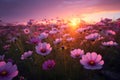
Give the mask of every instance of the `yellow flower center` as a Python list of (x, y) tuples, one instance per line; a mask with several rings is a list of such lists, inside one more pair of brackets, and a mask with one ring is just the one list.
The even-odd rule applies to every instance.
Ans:
[(80, 54), (77, 54), (74, 56), (79, 57), (80, 57)]
[(49, 64), (47, 66), (49, 69), (53, 67), (51, 66), (53, 65)]
[(95, 61), (91, 60), (90, 62), (89, 60), (89, 65), (94, 66), (95, 65)]
[(0, 72), (0, 76), (5, 76), (9, 73), (5, 70), (4, 70)]
[(40, 51), (43, 53), (47, 52), (46, 51), (46, 49), (41, 49)]

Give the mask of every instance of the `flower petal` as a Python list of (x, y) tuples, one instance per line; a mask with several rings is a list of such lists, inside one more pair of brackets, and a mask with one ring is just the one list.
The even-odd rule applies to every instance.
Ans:
[(101, 61), (97, 64), (103, 65), (104, 63), (103, 59), (102, 61)]
[(97, 55), (97, 57), (95, 61), (95, 62), (99, 62), (102, 58), (102, 56), (101, 55)]
[(94, 52), (92, 52), (91, 55), (91, 59), (94, 60), (97, 58), (97, 54)]

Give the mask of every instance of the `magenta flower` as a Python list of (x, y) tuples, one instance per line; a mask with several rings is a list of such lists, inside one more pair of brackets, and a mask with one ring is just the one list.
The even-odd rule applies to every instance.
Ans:
[(17, 65), (16, 67), (16, 65), (12, 65), (12, 63), (10, 62), (7, 63), (3, 61), (1, 61), (0, 64), (0, 80), (11, 80), (18, 75)]
[(31, 31), (27, 28), (26, 28), (23, 30), (25, 34), (29, 34), (30, 32)]
[(44, 70), (49, 70), (53, 69), (55, 65), (55, 61), (53, 60), (48, 60), (46, 61), (42, 64), (43, 71)]
[(84, 66), (85, 69), (89, 69), (93, 70), (97, 69), (101, 69), (103, 64), (104, 64), (104, 61), (100, 59), (102, 59), (102, 57), (99, 53), (98, 56), (96, 52), (91, 52), (93, 53), (88, 52), (88, 53), (85, 54), (87, 55), (83, 55), (81, 61), (80, 59), (80, 63)]
[(27, 52), (23, 52), (25, 53), (21, 55), (21, 60), (22, 60), (26, 59), (32, 55), (33, 51), (29, 51)]
[(45, 43), (39, 43), (35, 48), (37, 53), (44, 56), (49, 54), (51, 52), (52, 48), (49, 43), (43, 42)]
[(84, 53), (84, 50), (79, 49), (75, 49), (70, 52), (71, 53), (71, 57), (76, 58), (81, 58)]

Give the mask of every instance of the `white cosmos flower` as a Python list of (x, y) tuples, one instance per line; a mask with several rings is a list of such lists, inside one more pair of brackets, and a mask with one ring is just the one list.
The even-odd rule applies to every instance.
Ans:
[(49, 54), (52, 50), (52, 48), (49, 43), (43, 42), (45, 43), (40, 43), (35, 47), (37, 54), (39, 54), (45, 56)]

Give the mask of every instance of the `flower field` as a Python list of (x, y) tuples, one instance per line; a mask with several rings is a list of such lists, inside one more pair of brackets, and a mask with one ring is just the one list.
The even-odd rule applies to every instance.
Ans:
[(0, 80), (120, 80), (120, 68), (119, 70), (120, 64), (120, 19), (114, 20), (106, 18), (99, 22), (92, 24), (83, 23), (79, 23), (75, 25), (72, 25), (72, 22), (68, 21), (67, 22), (63, 20), (57, 20), (54, 23), (49, 20), (43, 20), (39, 23), (37, 23), (32, 20), (31, 20), (25, 25), (4, 25), (0, 24)]

